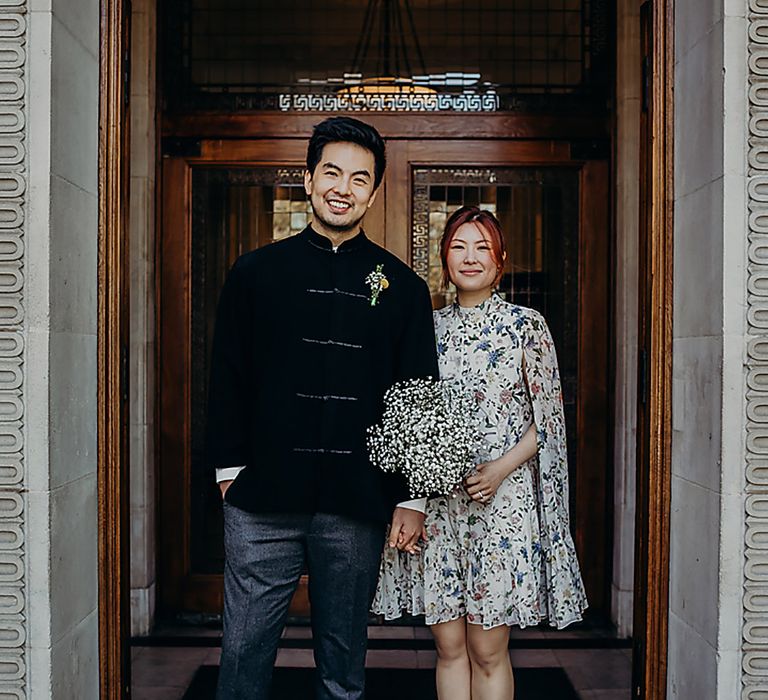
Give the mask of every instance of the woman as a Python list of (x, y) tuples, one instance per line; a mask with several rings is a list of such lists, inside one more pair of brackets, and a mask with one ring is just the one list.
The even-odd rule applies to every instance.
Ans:
[(453, 496), (432, 498), (427, 502), (423, 551), (409, 553), (391, 547), (385, 551), (373, 610), (391, 620), (405, 612), (424, 615), (435, 639), (437, 650), (437, 687), (439, 700), (512, 700), (515, 691), (508, 651), (509, 626), (528, 627), (546, 620), (559, 629), (581, 618), (586, 599), (569, 527), (565, 429), (558, 368), (551, 334), (539, 312), (505, 302), (493, 292), (502, 275), (505, 256), (503, 235), (495, 216), (476, 207), (462, 207), (449, 218), (440, 246), (444, 280), (457, 286), (457, 302), (434, 313), (441, 379), (461, 382), (477, 401), (477, 424), (483, 440), (476, 469)]

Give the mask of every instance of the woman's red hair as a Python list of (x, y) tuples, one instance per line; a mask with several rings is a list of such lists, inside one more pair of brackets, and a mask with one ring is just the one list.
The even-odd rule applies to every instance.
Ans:
[(445, 229), (440, 241), (440, 257), (442, 265), (443, 284), (447, 287), (450, 281), (447, 263), (447, 257), (451, 242), (457, 231), (461, 226), (467, 223), (475, 224), (488, 239), (491, 251), (491, 256), (497, 266), (498, 271), (494, 282), (494, 286), (498, 285), (503, 273), (503, 266), (506, 255), (504, 239), (500, 223), (492, 213), (475, 206), (464, 206), (455, 211), (449, 218), (446, 223)]

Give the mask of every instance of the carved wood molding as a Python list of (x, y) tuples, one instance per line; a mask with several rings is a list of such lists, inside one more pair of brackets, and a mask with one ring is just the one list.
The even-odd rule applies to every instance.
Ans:
[(742, 645), (742, 700), (758, 700), (765, 697), (768, 690), (768, 540), (768, 424), (768, 318), (768, 165), (768, 0), (750, 0), (748, 23), (749, 137), (748, 148), (748, 183), (749, 237), (747, 272), (747, 328), (746, 461), (745, 546)]
[(126, 2), (122, 0), (100, 0), (100, 86), (98, 296), (98, 485), (99, 519), (99, 613), (100, 698), (110, 700), (125, 697), (130, 680), (126, 650), (129, 618), (127, 523), (128, 508), (126, 428), (126, 380), (123, 370), (127, 365), (127, 295), (126, 270), (128, 178), (127, 163), (128, 112), (126, 103), (125, 56), (129, 45)]
[(0, 139), (0, 543), (0, 639), (0, 696), (19, 699), (27, 697), (25, 644), (27, 635), (24, 522), (25, 515), (23, 438), (24, 428), (24, 266), (25, 204), (27, 181), (25, 138), (27, 0), (4, 0), (0, 5)]
[[(603, 139), (609, 137), (610, 131), (604, 111), (588, 115), (574, 114), (566, 118), (549, 114), (529, 115), (474, 113), (419, 113), (416, 119), (404, 118), (403, 114), (374, 112), (363, 114), (365, 121), (376, 127), (386, 139), (415, 138), (464, 138), (470, 132), (473, 139), (495, 139), (502, 133), (514, 139)], [(281, 112), (244, 113), (166, 114), (161, 121), (162, 136), (169, 137), (202, 139), (251, 138), (298, 138), (304, 144), (323, 115), (316, 113), (297, 113), (289, 119)], [(348, 113), (352, 117), (361, 118), (360, 113)]]

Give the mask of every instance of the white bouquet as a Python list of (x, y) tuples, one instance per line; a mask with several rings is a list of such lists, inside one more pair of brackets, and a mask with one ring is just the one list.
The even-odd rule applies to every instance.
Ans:
[(367, 443), (371, 462), (385, 472), (400, 472), (406, 477), (412, 498), (433, 495), (450, 495), (474, 466), (477, 448), (477, 433), (471, 421), (472, 413), (478, 409), (471, 398), (456, 384), (428, 379), (406, 380), (395, 384), (384, 394), (384, 410), (381, 423), (368, 429)]

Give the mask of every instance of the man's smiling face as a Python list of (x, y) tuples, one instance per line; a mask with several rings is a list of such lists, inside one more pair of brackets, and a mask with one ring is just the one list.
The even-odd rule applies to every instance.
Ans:
[(324, 233), (322, 229), (337, 234), (342, 233), (355, 232), (369, 207), (373, 204), (376, 194), (374, 187), (374, 173), (375, 161), (373, 153), (356, 144), (345, 142), (336, 142), (325, 145), (320, 160), (313, 173), (305, 173), (305, 189), (310, 199), (315, 218), (314, 224), (319, 233)]

